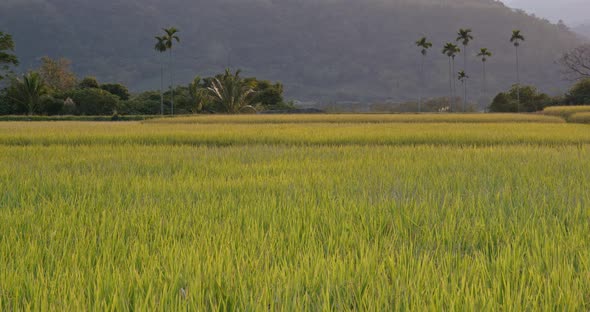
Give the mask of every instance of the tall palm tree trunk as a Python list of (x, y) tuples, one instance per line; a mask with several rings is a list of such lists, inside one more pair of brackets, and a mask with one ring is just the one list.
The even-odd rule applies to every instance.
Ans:
[(463, 69), (466, 73), (467, 71), (467, 46), (464, 45), (464, 65)]
[(452, 77), (453, 83), (453, 106), (457, 106), (455, 100), (457, 97), (457, 82), (455, 78), (455, 73), (456, 69), (455, 64), (455, 58), (453, 58), (453, 73)]
[(486, 63), (487, 62), (483, 61), (483, 80), (482, 89), (484, 96), (486, 95), (487, 91), (487, 84), (486, 67)]
[[(487, 94), (487, 86), (486, 67), (486, 62), (484, 61), (482, 61), (483, 71), (482, 90), (482, 95), (480, 95), (480, 99), (483, 98), (485, 99)], [(484, 112), (487, 112), (487, 108), (485, 106), (484, 108)], [(478, 108), (482, 108), (479, 106), (482, 104), (478, 104)]]
[(171, 115), (174, 115), (174, 85), (172, 63), (173, 63), (172, 50), (170, 48), (170, 75), (171, 93)]
[(520, 72), (519, 68), (518, 51), (518, 46), (516, 46), (516, 112), (520, 112)]
[(164, 59), (162, 56), (161, 61), (161, 79), (160, 92), (161, 108), (160, 106), (161, 111), (161, 115), (164, 115), (164, 95), (163, 91), (164, 87)]
[(465, 80), (463, 84), (464, 90), (464, 97), (463, 110), (464, 114), (466, 112), (467, 98), (467, 80)]
[[(464, 45), (464, 66), (463, 68), (464, 72), (467, 72), (467, 45)], [(464, 88), (465, 88), (464, 92), (463, 105), (463, 112), (465, 112), (465, 110), (467, 102), (467, 91), (466, 82)]]
[(425, 76), (424, 69), (425, 57), (423, 54), (421, 62), (421, 71), (420, 69), (421, 77), (421, 82), (422, 86), (420, 92), (420, 96), (418, 106), (418, 112), (421, 113), (422, 107), (423, 96), (424, 92), (425, 84)]
[(449, 110), (452, 111), (452, 107), (453, 105), (452, 100), (453, 96), (452, 77), (452, 70), (451, 57), (449, 57), (449, 91), (450, 89), (449, 98)]

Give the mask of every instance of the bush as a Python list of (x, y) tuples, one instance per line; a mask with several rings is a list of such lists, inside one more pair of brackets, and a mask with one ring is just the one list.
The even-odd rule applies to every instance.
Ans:
[(106, 91), (114, 95), (118, 96), (120, 100), (129, 100), (130, 96), (128, 89), (124, 85), (120, 84), (102, 84), (100, 87), (101, 89)]
[(79, 88), (84, 89), (95, 88), (95, 89), (99, 88), (99, 84), (96, 78), (94, 77), (86, 77), (78, 84)]
[(73, 91), (67, 96), (74, 101), (78, 114), (83, 115), (112, 115), (117, 108), (119, 102), (118, 97), (104, 90), (93, 88), (89, 88), (85, 89), (81, 89)]
[(571, 88), (566, 96), (566, 101), (568, 105), (590, 105), (590, 79), (585, 79), (578, 82)]
[(13, 105), (12, 101), (10, 101), (7, 95), (7, 91), (8, 90), (4, 89), (0, 91), (0, 115), (10, 115), (15, 113), (14, 105)]
[(46, 96), (41, 99), (41, 107), (40, 109), (42, 114), (53, 115), (58, 115), (62, 113), (63, 112), (64, 104), (64, 100), (59, 99), (51, 96)]
[[(551, 97), (544, 93), (540, 93), (534, 86), (520, 86), (520, 89), (515, 85), (507, 92), (499, 93), (493, 100), (489, 108), (491, 112), (534, 112), (542, 110), (546, 107), (554, 105), (559, 101)], [(520, 106), (518, 100), (520, 94)]]
[[(136, 115), (134, 114), (145, 115), (155, 115), (160, 114), (160, 96), (159, 92), (155, 91), (147, 91), (134, 96), (129, 100), (121, 103), (121, 104), (118, 110), (120, 112), (118, 113)], [(165, 109), (169, 107), (169, 105), (165, 105)]]

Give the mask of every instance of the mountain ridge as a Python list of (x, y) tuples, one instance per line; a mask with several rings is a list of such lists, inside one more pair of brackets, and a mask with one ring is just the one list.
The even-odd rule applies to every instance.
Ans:
[[(495, 53), (489, 62), (489, 96), (510, 86), (514, 80), (514, 49), (508, 41), (512, 29), (522, 29), (527, 39), (522, 47), (522, 82), (537, 85), (545, 91), (556, 92), (567, 85), (559, 79), (559, 69), (553, 62), (562, 52), (579, 44), (579, 39), (574, 33), (542, 20), (511, 9), (494, 0), (412, 0), (370, 0), (362, 3), (351, 0), (328, 1), (292, 0), (222, 0), (211, 3), (202, 1), (170, 0), (164, 4), (154, 0), (135, 1), (107, 0), (100, 3), (87, 0), (73, 2), (64, 0), (14, 0), (0, 3), (0, 27), (14, 36), (22, 63), (21, 71), (34, 68), (42, 55), (72, 59), (74, 69), (80, 76), (95, 75), (101, 80), (126, 83), (134, 90), (156, 89), (159, 84), (160, 61), (170, 61), (153, 50), (153, 38), (163, 27), (174, 26), (180, 28), (181, 42), (174, 50), (173, 70), (176, 82), (185, 83), (197, 75), (206, 76), (221, 72), (226, 67), (241, 68), (245, 75), (284, 82), (287, 96), (293, 99), (321, 101), (402, 101), (412, 99), (422, 93), (429, 97), (446, 95), (448, 83), (447, 59), (440, 53), (444, 42), (454, 41), (458, 28), (473, 28), (476, 39), (470, 46), (468, 72), (471, 76), (472, 98), (479, 96), (481, 64), (474, 55), (480, 47), (488, 47)], [(422, 35), (428, 36), (435, 45), (427, 58), (428, 82), (423, 89), (417, 70), (420, 62), (419, 51), (413, 44)], [(462, 63), (461, 55), (458, 59), (458, 69)]]

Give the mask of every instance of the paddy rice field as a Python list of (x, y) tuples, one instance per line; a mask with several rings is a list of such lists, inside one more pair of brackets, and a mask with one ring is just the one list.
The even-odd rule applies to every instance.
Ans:
[(590, 125), (566, 123), (561, 117), (538, 115), (356, 115), (276, 116), (210, 116), (171, 118), (129, 122), (0, 122), (0, 311), (486, 311), (589, 311), (590, 303)]

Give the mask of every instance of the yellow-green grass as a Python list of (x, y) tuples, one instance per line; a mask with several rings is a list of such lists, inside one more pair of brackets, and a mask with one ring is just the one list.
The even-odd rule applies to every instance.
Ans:
[(51, 145), (60, 144), (81, 145), (114, 144), (171, 145), (202, 145), (217, 146), (263, 144), (308, 145), (495, 145), (518, 144), (562, 145), (573, 144), (590, 144), (590, 132), (587, 125), (582, 125), (543, 123), (486, 123), (482, 124), (468, 123), (334, 123), (269, 123), (265, 124), (223, 123), (186, 124), (116, 123), (55, 122), (27, 123), (23, 122), (0, 123), (0, 145)]
[(243, 123), (247, 124), (260, 123), (266, 124), (271, 123), (512, 123), (516, 122), (521, 123), (564, 123), (563, 119), (552, 116), (546, 116), (538, 114), (327, 114), (305, 115), (274, 115), (205, 115), (170, 118), (148, 120), (147, 123), (207, 124), (214, 123), (230, 123), (232, 124)]
[(0, 125), (0, 311), (40, 310), (69, 311), (167, 311), (190, 310), (292, 311), (345, 310), (392, 311), (402, 310), (461, 311), (586, 311), (590, 309), (590, 149), (587, 125), (566, 124), (342, 124), (336, 123), (238, 124), (44, 123), (16, 123)]
[(590, 112), (590, 106), (554, 106), (552, 107), (548, 107), (543, 110), (543, 114), (549, 116), (556, 116), (561, 117), (567, 119), (571, 116), (575, 114), (580, 113)]
[(589, 124), (590, 122), (590, 112), (587, 112), (583, 113), (576, 113), (570, 116), (568, 120), (569, 122), (576, 123), (582, 123)]

